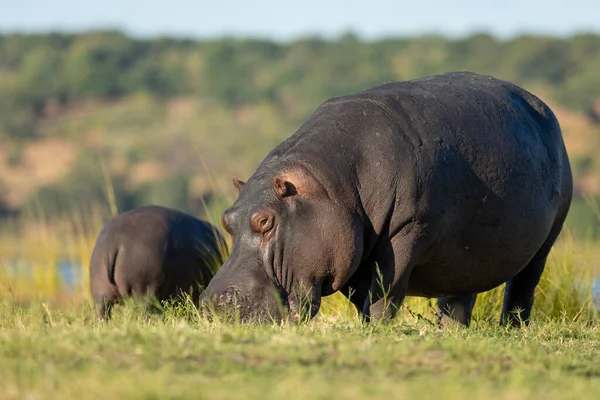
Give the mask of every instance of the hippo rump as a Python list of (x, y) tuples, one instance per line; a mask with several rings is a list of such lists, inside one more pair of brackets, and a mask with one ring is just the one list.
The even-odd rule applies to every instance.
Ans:
[(437, 298), (442, 320), (455, 320), (468, 326), (476, 294), (506, 283), (501, 323), (511, 324), (529, 320), (533, 297), (548, 255), (563, 226), (572, 198), (572, 175), (559, 124), (551, 109), (535, 96), (514, 84), (488, 76), (467, 72), (454, 72), (410, 81), (391, 83), (323, 102), (299, 130), (269, 153), (246, 183), (233, 180), (240, 193), (236, 201), (222, 216), (222, 223), (233, 239), (232, 253), (201, 296), (203, 304), (226, 310), (234, 303), (242, 319), (278, 319), (284, 316), (315, 316), (322, 297), (340, 291), (347, 296), (366, 320), (392, 317), (406, 295)]
[(92, 296), (95, 303), (98, 317), (109, 319), (113, 305), (124, 297), (144, 298), (149, 295), (159, 300), (176, 299), (180, 294), (188, 293), (194, 301), (198, 301), (200, 291), (207, 285), (224, 259), (223, 254), (227, 249), (224, 239), (212, 225), (179, 211), (159, 206), (150, 205), (137, 208), (120, 214), (107, 222), (98, 237), (90, 260), (90, 287)]

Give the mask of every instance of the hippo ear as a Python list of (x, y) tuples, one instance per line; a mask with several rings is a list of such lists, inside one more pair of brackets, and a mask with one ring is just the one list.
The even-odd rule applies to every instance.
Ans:
[(309, 197), (314, 197), (327, 196), (327, 192), (323, 186), (315, 179), (313, 175), (300, 168), (294, 168), (281, 173), (281, 174), (274, 179), (274, 192), (281, 198), (296, 196)]
[(238, 178), (233, 178), (233, 184), (238, 191), (238, 192), (242, 190), (241, 189), (245, 184), (246, 183), (237, 179)]
[(297, 194), (297, 189), (295, 185), (291, 182), (279, 177), (275, 178), (275, 191), (278, 196), (283, 198), (286, 197), (293, 196)]

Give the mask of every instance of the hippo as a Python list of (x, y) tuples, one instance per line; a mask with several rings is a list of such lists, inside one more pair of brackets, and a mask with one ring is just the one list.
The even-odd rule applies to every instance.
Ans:
[(98, 318), (110, 320), (113, 305), (125, 297), (146, 298), (153, 295), (158, 301), (181, 298), (180, 294), (189, 294), (194, 302), (198, 301), (200, 291), (205, 287), (223, 262), (228, 249), (223, 237), (211, 224), (179, 211), (156, 205), (148, 205), (123, 212), (107, 222), (97, 238), (90, 262), (90, 287)]
[(219, 310), (236, 309), (241, 320), (278, 321), (285, 317), (312, 319), (318, 311), (321, 298), (339, 291), (349, 298), (364, 321), (387, 321), (394, 316), (406, 295), (438, 299), (439, 316), (468, 327), (477, 294), (506, 283), (500, 324), (518, 326), (529, 321), (534, 295), (548, 255), (563, 226), (573, 195), (572, 174), (559, 123), (551, 109), (535, 95), (512, 83), (491, 76), (461, 71), (390, 83), (324, 101), (295, 133), (270, 152), (245, 183), (234, 178), (238, 199), (222, 214), (222, 224), (233, 240), (231, 254), (200, 297), (203, 305)]

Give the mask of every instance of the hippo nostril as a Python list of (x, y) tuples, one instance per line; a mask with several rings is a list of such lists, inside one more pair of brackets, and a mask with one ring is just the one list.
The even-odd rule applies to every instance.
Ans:
[(232, 299), (232, 297), (231, 293), (224, 293), (220, 295), (217, 301), (218, 305), (230, 303)]
[(218, 305), (223, 305), (232, 303), (234, 299), (235, 293), (236, 291), (234, 287), (228, 287), (227, 289), (218, 295), (215, 301)]

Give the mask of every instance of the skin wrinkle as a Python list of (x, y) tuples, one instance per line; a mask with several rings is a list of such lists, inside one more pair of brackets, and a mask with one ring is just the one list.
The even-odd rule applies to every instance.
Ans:
[(282, 276), (282, 280), (281, 283), (283, 288), (286, 292), (288, 294), (292, 292), (292, 289), (290, 284), (290, 280), (291, 276), (289, 268), (285, 268), (285, 263), (284, 252), (285, 246), (281, 245), (280, 247), (279, 258), (280, 256), (279, 263), (280, 267)]
[(275, 243), (274, 264), (273, 269), (275, 273), (276, 279), (276, 283), (280, 290), (286, 293), (282, 293), (285, 297), (289, 293), (289, 289), (285, 285), (285, 281), (283, 278), (284, 265), (283, 264), (283, 254), (282, 256), (284, 246), (280, 245), (278, 239)]
[(280, 268), (279, 261), (279, 246), (277, 242), (276, 242), (272, 244), (272, 265), (270, 265), (273, 277), (274, 280), (277, 285), (280, 281), (280, 277), (278, 276), (278, 272)]
[(264, 260), (265, 258), (266, 262), (263, 262), (263, 266), (267, 272), (270, 270), (272, 275), (272, 279), (276, 279), (275, 264), (274, 260), (275, 256), (276, 244), (274, 246), (272, 243), (268, 243), (265, 247), (266, 247), (264, 251), (265, 255)]
[(283, 255), (283, 250), (284, 246), (279, 245), (278, 237), (279, 237), (278, 223), (275, 223), (273, 228), (274, 232), (266, 242), (264, 251), (265, 255), (263, 263), (263, 267), (267, 272), (271, 271), (271, 279), (274, 281), (275, 285), (282, 293), (284, 304), (289, 295), (288, 295), (291, 291), (288, 285), (286, 284), (287, 280), (287, 269), (284, 268)]
[(290, 282), (289, 284), (290, 290), (288, 294), (288, 301), (290, 308), (290, 310), (294, 312), (297, 311), (297, 305), (295, 299), (295, 292), (292, 290), (294, 286), (294, 275), (290, 273)]

